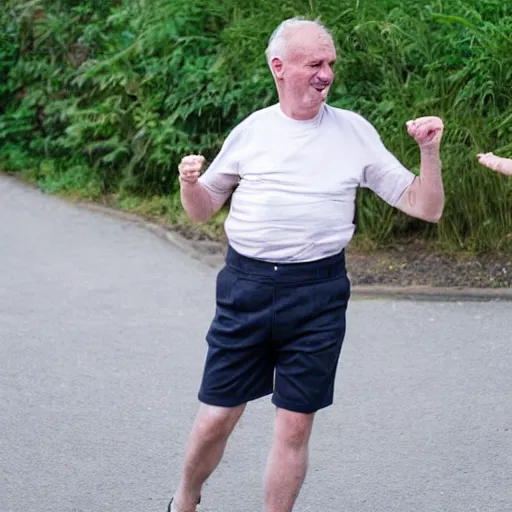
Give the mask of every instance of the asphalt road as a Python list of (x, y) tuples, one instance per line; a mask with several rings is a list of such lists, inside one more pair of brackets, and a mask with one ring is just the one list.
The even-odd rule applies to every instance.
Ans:
[[(196, 393), (206, 349), (204, 336), (214, 311), (214, 270), (133, 223), (81, 209), (0, 176), (0, 512), (163, 512), (178, 478), (184, 445), (197, 407)], [(348, 313), (348, 331), (338, 371), (335, 405), (318, 414), (312, 438), (309, 474), (296, 506), (296, 512), (512, 512), (512, 304), (508, 302), (421, 302), (386, 300), (352, 300)], [(268, 397), (250, 404), (228, 445), (223, 461), (203, 491), (203, 510), (210, 512), (253, 512), (262, 511), (262, 477), (272, 433), (273, 408)]]

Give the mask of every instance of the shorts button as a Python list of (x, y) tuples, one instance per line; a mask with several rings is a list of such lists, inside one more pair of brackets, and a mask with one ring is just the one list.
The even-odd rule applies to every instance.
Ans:
[(276, 271), (278, 270), (278, 266), (276, 264), (274, 267), (275, 272)]

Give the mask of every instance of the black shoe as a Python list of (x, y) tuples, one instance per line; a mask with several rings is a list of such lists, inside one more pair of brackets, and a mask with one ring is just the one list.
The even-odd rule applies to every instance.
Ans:
[[(171, 507), (173, 500), (173, 498), (171, 498), (170, 503), (169, 501), (167, 512), (171, 512)], [(197, 503), (199, 505), (201, 501), (201, 496), (200, 496)]]

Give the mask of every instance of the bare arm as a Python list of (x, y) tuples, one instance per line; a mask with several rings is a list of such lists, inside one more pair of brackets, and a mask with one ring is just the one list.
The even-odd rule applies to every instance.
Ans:
[[(206, 222), (212, 218), (221, 208), (228, 197), (227, 193), (215, 193), (198, 180), (205, 162), (205, 158), (200, 155), (189, 155), (183, 158), (178, 168), (179, 170), (180, 194), (182, 205), (189, 218), (192, 222), (199, 223)], [(236, 176), (227, 176), (220, 175), (217, 181), (223, 189), (228, 190), (232, 189), (236, 182)]]
[(426, 148), (421, 150), (421, 157), (420, 176), (415, 178), (411, 184), (403, 193), (396, 207), (408, 215), (430, 222), (437, 223), (440, 219), (443, 212), (445, 199), (441, 171), (442, 164), (440, 158), (438, 149), (432, 148)]
[(196, 223), (206, 222), (217, 213), (220, 208), (215, 208), (212, 199), (208, 190), (200, 182), (190, 183), (181, 181), (180, 186), (180, 194), (182, 205), (190, 220)]
[(397, 204), (397, 208), (409, 215), (429, 222), (436, 223), (440, 220), (444, 207), (444, 190), (441, 172), (442, 164), (440, 158), (440, 145), (444, 123), (437, 117), (424, 117), (408, 123), (407, 127), (409, 134), (418, 142), (421, 157), (420, 176), (415, 178), (413, 182), (409, 185), (400, 198)]

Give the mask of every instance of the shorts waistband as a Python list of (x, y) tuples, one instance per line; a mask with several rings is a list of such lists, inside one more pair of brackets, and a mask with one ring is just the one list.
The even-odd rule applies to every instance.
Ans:
[(242, 255), (229, 245), (226, 256), (226, 265), (236, 272), (237, 271), (244, 274), (281, 281), (302, 281), (323, 280), (346, 276), (345, 252), (344, 249), (339, 253), (322, 259), (308, 262), (299, 262), (287, 263), (271, 262), (252, 258)]

